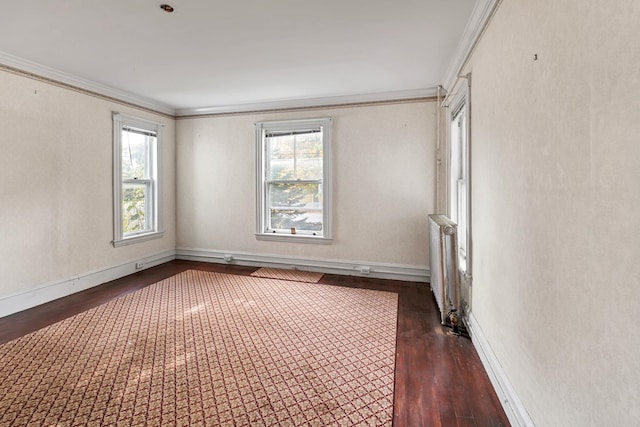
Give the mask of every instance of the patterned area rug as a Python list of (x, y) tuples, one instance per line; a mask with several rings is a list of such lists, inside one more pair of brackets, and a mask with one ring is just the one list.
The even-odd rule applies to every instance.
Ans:
[(274, 278), (277, 279), (312, 283), (316, 283), (323, 277), (323, 273), (310, 272), (304, 271), (269, 268), (263, 267), (250, 274), (254, 277)]
[(397, 304), (397, 294), (377, 291), (190, 270), (0, 346), (0, 426), (164, 426), (168, 425), (201, 426), (338, 426), (366, 425), (388, 426), (392, 424)]

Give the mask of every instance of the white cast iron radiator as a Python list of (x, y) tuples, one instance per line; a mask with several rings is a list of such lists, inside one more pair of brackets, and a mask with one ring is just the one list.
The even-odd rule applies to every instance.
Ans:
[(429, 215), (430, 257), (430, 284), (440, 310), (442, 324), (450, 323), (449, 315), (457, 311), (460, 303), (457, 258), (457, 241), (456, 237), (457, 227), (455, 223), (444, 215), (433, 214)]

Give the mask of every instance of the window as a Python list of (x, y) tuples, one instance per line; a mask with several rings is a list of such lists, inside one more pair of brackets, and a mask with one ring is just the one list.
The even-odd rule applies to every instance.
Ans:
[(155, 238), (162, 237), (160, 210), (160, 182), (159, 178), (161, 134), (161, 125), (156, 123), (117, 113), (113, 113), (114, 139), (114, 246), (119, 246)]
[(470, 187), (469, 178), (470, 174), (469, 155), (469, 142), (467, 90), (463, 90), (454, 102), (450, 119), (450, 148), (449, 171), (449, 215), (452, 220), (457, 223), (458, 228), (457, 233), (458, 263), (460, 270), (467, 273), (470, 271), (469, 258), (470, 234)]
[(327, 118), (284, 121), (262, 122), (256, 124), (257, 156), (257, 238), (261, 240), (281, 240), (326, 243), (330, 242), (331, 236), (330, 218), (331, 198), (330, 164), (331, 154), (331, 119)]

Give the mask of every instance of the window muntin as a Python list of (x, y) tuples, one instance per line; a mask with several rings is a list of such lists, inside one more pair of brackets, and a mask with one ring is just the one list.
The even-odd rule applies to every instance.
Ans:
[(158, 171), (159, 165), (159, 151), (161, 132), (161, 125), (121, 114), (115, 112), (114, 119), (114, 245), (118, 246), (161, 236), (159, 207), (161, 202), (158, 197), (160, 184)]
[(258, 145), (258, 225), (257, 234), (277, 237), (294, 236), (298, 238), (308, 237), (330, 239), (329, 202), (326, 191), (330, 168), (328, 163), (330, 148), (330, 119), (312, 119), (281, 122), (264, 122), (256, 124)]

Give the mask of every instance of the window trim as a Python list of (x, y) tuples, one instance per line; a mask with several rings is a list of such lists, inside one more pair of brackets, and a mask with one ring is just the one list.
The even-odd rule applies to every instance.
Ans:
[[(272, 241), (282, 241), (304, 243), (330, 244), (332, 240), (332, 226), (331, 222), (332, 214), (332, 156), (331, 145), (332, 135), (331, 128), (332, 120), (329, 116), (319, 118), (283, 120), (273, 121), (263, 121), (255, 123), (256, 155), (255, 171), (256, 183), (255, 193), (256, 197), (256, 230), (255, 235), (257, 240)], [(318, 126), (323, 126), (323, 175), (322, 179), (323, 193), (323, 224), (322, 235), (314, 235), (299, 232), (295, 234), (280, 232), (266, 232), (267, 218), (267, 180), (265, 179), (266, 163), (264, 134), (268, 132), (287, 131), (295, 131)]]
[[(113, 111), (112, 117), (113, 121), (113, 179), (114, 237), (112, 243), (114, 247), (118, 247), (163, 237), (164, 233), (163, 226), (162, 203), (162, 124)], [(122, 227), (122, 192), (127, 180), (122, 180), (122, 132), (124, 127), (133, 127), (155, 133), (156, 137), (155, 150), (149, 154), (151, 161), (150, 177), (138, 181), (143, 184), (149, 180), (151, 205), (146, 207), (151, 217), (152, 225), (150, 231), (144, 231), (125, 236)]]
[[(457, 203), (463, 202), (466, 214), (464, 231), (458, 228), (458, 239), (464, 240), (464, 248), (458, 247), (458, 262), (459, 270), (465, 277), (470, 278), (472, 273), (472, 229), (471, 164), (471, 111), (470, 88), (470, 76), (454, 97), (448, 109), (448, 118), (447, 116), (449, 146), (447, 164), (447, 211), (449, 218), (454, 218), (454, 214), (451, 210), (453, 195), (457, 197)], [(460, 154), (462, 158), (460, 167), (465, 183), (463, 194), (459, 194), (460, 188), (452, 188), (453, 161), (451, 157), (453, 153), (453, 144), (451, 128), (452, 124), (461, 114), (464, 121), (464, 133), (461, 135), (465, 140)], [(462, 248), (465, 253), (459, 253)], [(460, 222), (456, 218), (456, 223)]]

